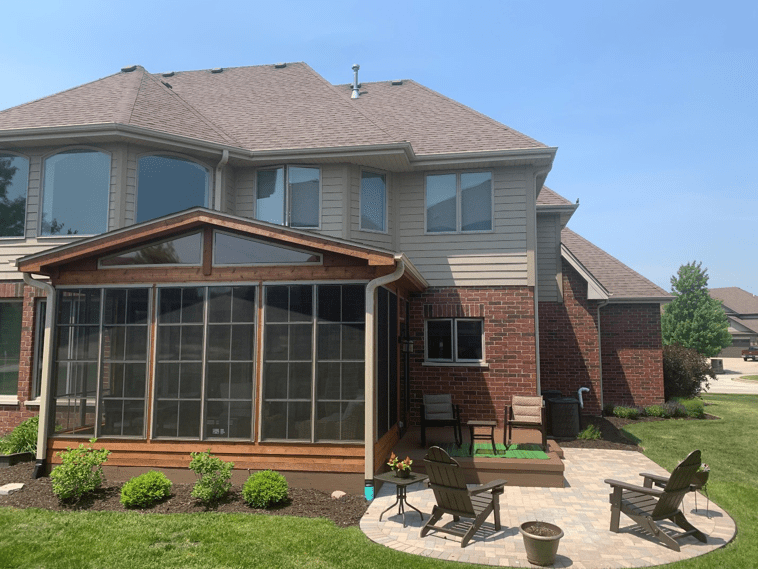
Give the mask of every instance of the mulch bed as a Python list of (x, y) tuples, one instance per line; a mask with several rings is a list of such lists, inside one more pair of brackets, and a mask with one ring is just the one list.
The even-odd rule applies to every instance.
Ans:
[[(314, 518), (319, 517), (330, 519), (339, 527), (357, 526), (369, 504), (362, 495), (347, 495), (334, 500), (329, 493), (311, 489), (289, 488), (289, 501), (275, 509), (263, 510), (251, 508), (242, 500), (240, 487), (233, 487), (226, 499), (212, 506), (208, 506), (191, 497), (192, 484), (174, 484), (169, 498), (151, 508), (137, 511), (152, 514), (212, 512), (235, 513), (251, 513), (273, 515), (285, 515)], [(122, 512), (129, 511), (120, 502), (121, 483), (106, 481), (100, 489), (76, 505), (66, 505), (61, 503), (52, 491), (51, 479), (47, 477), (32, 479), (33, 463), (23, 463), (12, 467), (0, 469), (0, 485), (16, 482), (24, 482), (24, 488), (8, 496), (0, 496), (0, 507), (35, 508), (58, 511), (109, 511)], [(615, 417), (582, 417), (582, 428), (594, 423), (601, 430), (602, 440), (563, 439), (558, 442), (562, 447), (575, 448), (612, 449), (642, 451), (640, 447), (622, 434), (621, 427), (635, 422), (668, 420), (659, 418), (645, 417), (635, 420), (623, 419)], [(705, 419), (718, 419), (707, 414)]]

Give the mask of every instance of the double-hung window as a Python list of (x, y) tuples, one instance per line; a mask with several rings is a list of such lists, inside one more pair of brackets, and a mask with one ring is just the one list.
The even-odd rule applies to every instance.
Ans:
[(320, 168), (312, 167), (290, 166), (258, 170), (256, 178), (256, 219), (276, 224), (302, 228), (315, 228), (319, 227), (320, 211)]
[(484, 361), (483, 321), (479, 319), (457, 318), (437, 319), (426, 321), (426, 332), (425, 359), (431, 362), (454, 363), (480, 363)]
[(464, 173), (435, 174), (426, 176), (426, 232), (431, 233), (458, 232), (491, 231), (493, 227), (492, 214), (492, 176), (490, 172), (468, 172)]

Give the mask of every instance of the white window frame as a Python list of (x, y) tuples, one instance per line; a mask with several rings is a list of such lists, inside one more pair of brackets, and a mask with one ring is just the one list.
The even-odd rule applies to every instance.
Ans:
[[(484, 319), (478, 318), (462, 317), (464, 318), (431, 318), (424, 321), (424, 362), (435, 365), (483, 365), (486, 363), (485, 340), (485, 330)], [(481, 323), (481, 341), (482, 359), (457, 359), (458, 345), (458, 329), (457, 322), (470, 321)], [(429, 357), (428, 352), (429, 341), (428, 326), (428, 322), (450, 322), (452, 335), (451, 342), (451, 359), (433, 359)]]
[[(451, 171), (429, 172), (424, 175), (424, 233), (429, 235), (452, 234), (464, 234), (493, 233), (495, 229), (494, 174), (493, 170), (468, 170), (464, 171)], [(490, 173), (490, 179), (491, 217), (490, 215), (491, 228), (487, 230), (462, 230), (462, 202), (461, 179), (462, 174), (472, 174), (474, 173)], [(453, 231), (429, 231), (427, 224), (428, 220), (427, 187), (428, 177), (432, 176), (445, 175), (453, 173), (456, 177), (456, 229)]]
[[(361, 169), (360, 176), (360, 181), (358, 190), (359, 198), (359, 227), (360, 231), (380, 234), (388, 234), (389, 204), (389, 193), (388, 189), (389, 185), (388, 177), (387, 173), (376, 170), (366, 169)], [(364, 228), (362, 224), (363, 218), (363, 207), (362, 184), (363, 176), (364, 172), (383, 176), (384, 180), (384, 210), (383, 229), (379, 230)]]
[(25, 196), (24, 221), (23, 226), (23, 231), (21, 235), (13, 236), (0, 236), (0, 241), (9, 240), (21, 240), (26, 238), (26, 228), (28, 215), (29, 197), (29, 178), (31, 171), (31, 160), (29, 156), (5, 150), (0, 150), (0, 155), (10, 156), (16, 158), (24, 158), (27, 162), (27, 184)]
[[(255, 170), (254, 179), (253, 204), (253, 220), (266, 222), (257, 218), (257, 209), (258, 173), (264, 171), (271, 171), (283, 169), (284, 173), (284, 222), (281, 226), (302, 230), (321, 230), (322, 222), (323, 175), (321, 167), (317, 165), (303, 164), (280, 164), (267, 167), (262, 167)], [(301, 226), (293, 227), (291, 224), (292, 204), (289, 180), (290, 176), (289, 172), (290, 168), (306, 168), (317, 169), (319, 173), (318, 219), (318, 224), (314, 226), (309, 226), (305, 227)]]

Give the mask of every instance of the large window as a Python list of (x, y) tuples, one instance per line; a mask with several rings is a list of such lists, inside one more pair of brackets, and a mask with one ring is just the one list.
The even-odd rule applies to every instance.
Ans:
[(159, 289), (156, 359), (154, 433), (156, 437), (172, 437), (214, 439), (250, 439), (252, 435), (253, 379), (256, 299), (254, 286), (214, 286), (210, 287), (168, 287)]
[(22, 322), (22, 301), (1, 301), (0, 306), (0, 396), (17, 396)]
[(426, 231), (431, 233), (446, 232), (492, 231), (492, 177), (490, 172), (474, 172), (470, 173), (426, 175)]
[(360, 209), (361, 211), (360, 226), (361, 230), (367, 231), (386, 232), (387, 205), (386, 182), (386, 176), (382, 174), (366, 171), (362, 171), (361, 178)]
[(258, 170), (256, 178), (256, 219), (276, 224), (294, 227), (311, 228), (319, 226), (320, 208), (320, 168), (290, 166), (263, 170)]
[(363, 439), (364, 395), (364, 373), (365, 287), (361, 285), (283, 285), (266, 287), (263, 370), (263, 403), (262, 438), (270, 440), (359, 440)]
[(136, 221), (138, 223), (197, 206), (208, 207), (209, 172), (207, 168), (189, 160), (171, 156), (151, 155), (140, 158), (138, 164), (138, 187)]
[(426, 321), (426, 349), (425, 359), (431, 362), (447, 362), (476, 363), (484, 361), (483, 321), (479, 319), (436, 319)]
[(155, 243), (129, 251), (100, 258), (100, 267), (127, 267), (137, 265), (151, 266), (156, 265), (180, 265), (199, 266), (202, 261), (202, 234), (200, 232)]
[(26, 158), (10, 155), (0, 154), (0, 237), (24, 237), (24, 228), (28, 183), (29, 163)]
[(104, 233), (107, 229), (108, 204), (110, 183), (110, 157), (102, 152), (87, 150), (71, 150), (54, 155), (45, 160), (44, 175), (44, 194), (41, 227), (41, 235), (92, 234)]

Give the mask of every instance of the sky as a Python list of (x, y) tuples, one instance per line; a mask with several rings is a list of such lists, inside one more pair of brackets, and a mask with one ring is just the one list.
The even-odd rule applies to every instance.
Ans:
[(697, 260), (708, 270), (710, 287), (736, 286), (758, 295), (758, 44), (758, 1), (651, 0), (622, 1), (504, 0), (493, 2), (336, 1), (218, 2), (49, 2), (39, 0), (4, 5), (0, 51), (4, 54), (0, 87), (1, 110), (116, 73), (124, 66), (138, 63), (152, 73), (303, 61), (332, 83), (350, 83), (352, 64), (359, 62), (361, 82), (410, 78), (559, 150), (545, 185), (579, 205), (569, 227), (666, 290), (680, 265)]

